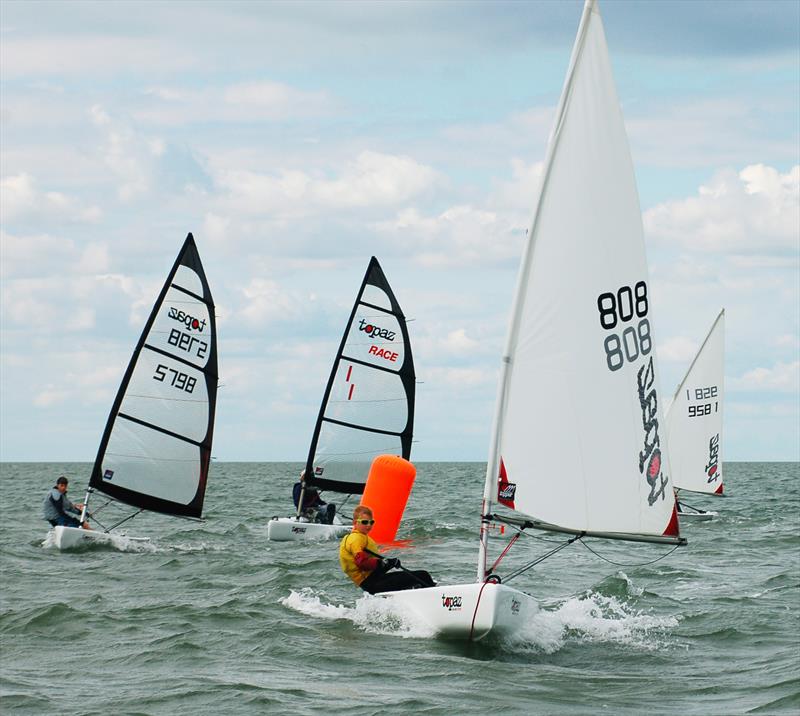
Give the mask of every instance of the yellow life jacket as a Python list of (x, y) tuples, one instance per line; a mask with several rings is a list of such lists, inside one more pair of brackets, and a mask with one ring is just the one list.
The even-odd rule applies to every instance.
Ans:
[(339, 556), (340, 565), (343, 571), (356, 585), (360, 585), (372, 572), (372, 570), (362, 570), (356, 563), (355, 558), (358, 553), (367, 550), (376, 553), (380, 552), (378, 546), (370, 537), (359, 532), (353, 531), (344, 537), (340, 543)]

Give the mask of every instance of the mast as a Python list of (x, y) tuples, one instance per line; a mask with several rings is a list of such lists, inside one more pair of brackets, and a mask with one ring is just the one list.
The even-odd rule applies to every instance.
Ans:
[(488, 524), (485, 516), (492, 511), (493, 498), (497, 491), (500, 463), (499, 448), (499, 437), (502, 431), (509, 377), (513, 367), (512, 358), (517, 341), (521, 311), (525, 301), (525, 289), (528, 281), (542, 203), (547, 190), (548, 182), (573, 81), (576, 65), (583, 46), (590, 15), (596, 0), (585, 0), (584, 6), (567, 73), (557, 109), (555, 121), (548, 146), (538, 198), (522, 255), (505, 348), (502, 358), (501, 368), (484, 490), (481, 517), (480, 542), (477, 570), (477, 582), (485, 580), (489, 537)]

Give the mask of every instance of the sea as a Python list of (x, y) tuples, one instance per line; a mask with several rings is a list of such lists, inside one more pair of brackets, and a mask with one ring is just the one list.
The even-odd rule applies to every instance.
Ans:
[[(576, 542), (514, 579), (511, 585), (535, 595), (542, 607), (514, 637), (470, 643), (434, 639), (424, 624), (357, 590), (339, 570), (338, 541), (278, 543), (267, 540), (267, 520), (291, 512), (291, 488), (302, 466), (298, 463), (212, 463), (202, 523), (144, 512), (122, 526), (113, 543), (63, 552), (52, 547), (40, 503), (58, 475), (68, 475), (72, 501), (82, 501), (90, 464), (3, 463), (0, 468), (2, 586), (0, 590), (0, 714), (109, 716), (280, 714), (418, 714), (450, 716), (465, 714), (800, 714), (800, 466), (796, 463), (726, 463), (726, 498), (686, 497), (689, 504), (719, 512), (714, 521), (681, 525), (687, 547), (592, 540)], [(485, 466), (479, 463), (421, 463), (393, 553), (408, 567), (427, 569), (441, 583), (475, 579), (478, 518)], [(565, 536), (537, 531), (516, 541), (498, 571), (507, 573), (558, 546)], [(97, 519), (108, 526), (131, 512), (93, 495)], [(509, 534), (494, 537), (491, 550), (497, 556)]]

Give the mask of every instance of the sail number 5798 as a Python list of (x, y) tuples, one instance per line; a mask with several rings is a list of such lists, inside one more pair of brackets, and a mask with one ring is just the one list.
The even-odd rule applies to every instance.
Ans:
[(192, 393), (195, 387), (197, 379), (173, 368), (171, 368), (162, 364), (158, 364), (156, 368), (155, 373), (152, 377), (157, 381), (162, 382), (169, 381), (170, 385), (175, 387), (188, 393)]
[(646, 317), (649, 309), (646, 281), (638, 281), (634, 287), (622, 286), (615, 292), (604, 292), (597, 297), (597, 305), (601, 327), (607, 331), (611, 331), (621, 324), (632, 324), (623, 327), (621, 331), (610, 332), (606, 336), (603, 343), (608, 367), (612, 372), (621, 369), (625, 362), (633, 363), (641, 356), (648, 355), (652, 348), (652, 343), (649, 321)]

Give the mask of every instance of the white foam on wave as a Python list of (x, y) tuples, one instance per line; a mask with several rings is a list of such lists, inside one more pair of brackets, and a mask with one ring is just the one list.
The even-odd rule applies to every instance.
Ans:
[(554, 653), (570, 642), (616, 643), (649, 651), (664, 647), (664, 631), (678, 625), (678, 620), (672, 616), (657, 616), (636, 610), (616, 597), (590, 592), (582, 596), (567, 598), (554, 609), (542, 609), (532, 616), (521, 631), (508, 640), (516, 647), (550, 653)]
[(307, 588), (297, 592), (292, 590), (288, 596), (279, 600), (283, 605), (309, 616), (331, 620), (346, 619), (366, 632), (375, 634), (399, 636), (405, 638), (428, 638), (434, 635), (434, 630), (417, 616), (394, 601), (366, 594), (359, 598), (352, 607), (324, 602), (312, 589)]

